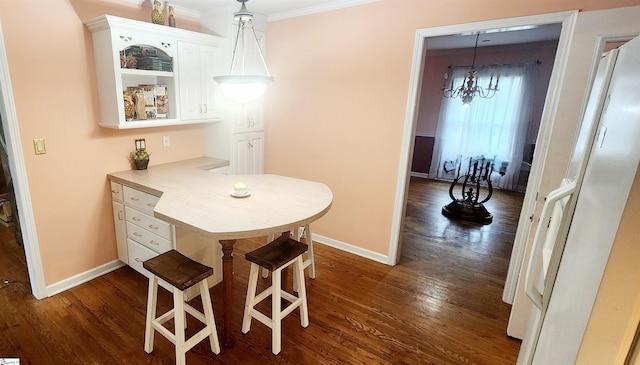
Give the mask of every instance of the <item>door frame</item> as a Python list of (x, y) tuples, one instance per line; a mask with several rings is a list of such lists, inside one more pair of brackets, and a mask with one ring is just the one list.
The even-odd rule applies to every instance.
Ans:
[(13, 94), (1, 22), (0, 24), (0, 111), (7, 149), (9, 168), (14, 184), (16, 204), (21, 228), (26, 259), (32, 293), (37, 300), (47, 297), (43, 270), (30, 194), (26, 168), (21, 141), (18, 121)]
[[(421, 29), (416, 30), (413, 60), (411, 73), (399, 167), (388, 258), (388, 264), (393, 265), (398, 263), (402, 246), (401, 242), (408, 188), (410, 170), (416, 125), (427, 43), (429, 37), (442, 36), (501, 28), (562, 23), (562, 28), (541, 120), (537, 146), (547, 146), (550, 140), (559, 101), (559, 94), (563, 81), (563, 75), (567, 65), (569, 51), (578, 11), (571, 11), (501, 19)], [(526, 243), (532, 224), (531, 216), (535, 210), (537, 194), (541, 183), (546, 153), (546, 149), (538, 148), (534, 157), (517, 229), (504, 292), (503, 300), (509, 303), (513, 300), (518, 277), (518, 270), (511, 269), (520, 267), (524, 256)]]

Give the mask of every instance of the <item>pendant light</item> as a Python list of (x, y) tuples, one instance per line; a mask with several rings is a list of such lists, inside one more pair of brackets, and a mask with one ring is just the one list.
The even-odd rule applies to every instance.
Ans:
[(498, 90), (498, 84), (500, 75), (497, 75), (495, 86), (493, 83), (493, 75), (491, 75), (490, 81), (487, 90), (478, 85), (475, 66), (478, 43), (480, 34), (478, 33), (476, 36), (473, 59), (471, 68), (460, 86), (454, 89), (453, 84), (453, 76), (449, 85), (447, 85), (448, 75), (446, 72), (444, 75), (444, 85), (442, 89), (445, 98), (450, 98), (461, 97), (464, 107), (468, 107), (475, 96), (479, 96), (482, 98), (492, 98)]
[[(233, 51), (229, 75), (215, 76), (214, 80), (220, 84), (224, 94), (231, 99), (240, 103), (247, 103), (258, 99), (262, 96), (267, 85), (273, 81), (273, 77), (270, 76), (261, 47), (258, 40), (252, 21), (254, 13), (247, 10), (245, 2), (249, 0), (236, 0), (242, 4), (240, 10), (234, 14), (234, 18), (238, 23), (238, 30)], [(245, 42), (245, 27), (250, 29), (261, 60), (267, 75), (245, 74), (245, 68), (246, 47)], [(238, 46), (240, 42), (241, 58), (237, 60)], [(236, 67), (237, 61), (240, 64)]]

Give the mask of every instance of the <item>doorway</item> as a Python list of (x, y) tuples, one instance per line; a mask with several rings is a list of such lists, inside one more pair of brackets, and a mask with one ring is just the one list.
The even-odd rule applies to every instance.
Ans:
[(31, 291), (35, 298), (40, 299), (47, 297), (46, 290), (35, 226), (35, 222), (27, 180), (27, 176), (16, 110), (14, 101), (3, 33), (0, 23), (0, 116), (6, 148), (8, 170), (11, 177), (15, 199), (15, 210), (14, 215), (20, 222), (20, 229), (26, 261)]
[[(424, 69), (426, 40), (433, 37), (467, 33), (474, 33), (494, 29), (553, 24), (561, 24), (562, 28), (550, 83), (549, 88), (550, 92), (545, 104), (540, 127), (538, 142), (542, 141), (546, 143), (550, 138), (551, 132), (549, 126), (554, 118), (558, 103), (558, 96), (556, 91), (560, 83), (560, 76), (567, 63), (570, 36), (573, 30), (578, 12), (565, 12), (558, 13), (498, 20), (424, 29), (417, 30), (414, 45), (414, 56), (409, 91), (401, 157), (401, 167), (399, 172), (394, 212), (390, 250), (388, 255), (390, 264), (397, 264), (399, 259), (402, 245), (401, 240), (409, 182), (408, 178), (415, 135), (417, 116), (417, 106), (419, 101)], [(534, 159), (531, 168), (528, 187), (525, 196), (522, 211), (531, 211), (535, 204), (535, 194), (541, 182), (542, 166)], [(514, 247), (525, 240), (531, 227), (531, 222), (527, 219), (523, 219), (521, 214), (514, 243)], [(517, 278), (507, 278), (504, 293), (514, 291)], [(510, 265), (520, 265), (523, 253), (519, 253), (515, 248)], [(508, 304), (512, 298), (512, 293), (510, 300), (508, 295), (503, 296)]]

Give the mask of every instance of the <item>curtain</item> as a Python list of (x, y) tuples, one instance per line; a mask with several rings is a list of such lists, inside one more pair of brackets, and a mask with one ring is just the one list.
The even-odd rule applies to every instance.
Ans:
[[(535, 63), (503, 66), (478, 71), (480, 85), (486, 87), (489, 83), (481, 75), (500, 74), (499, 88), (494, 97), (487, 99), (475, 96), (468, 107), (463, 107), (460, 98), (443, 98), (436, 133), (436, 137), (430, 175), (440, 179), (454, 179), (456, 171), (451, 171), (451, 167), (455, 165), (455, 161), (460, 161), (462, 165), (461, 174), (465, 171), (470, 157), (483, 156), (488, 159), (495, 159), (495, 167), (491, 179), (495, 187), (513, 190), (517, 188), (522, 162), (523, 151), (531, 116), (533, 97), (535, 89), (536, 69)], [(461, 84), (469, 69), (455, 67), (452, 74), (454, 86)], [(503, 161), (508, 163), (504, 176), (497, 173)]]

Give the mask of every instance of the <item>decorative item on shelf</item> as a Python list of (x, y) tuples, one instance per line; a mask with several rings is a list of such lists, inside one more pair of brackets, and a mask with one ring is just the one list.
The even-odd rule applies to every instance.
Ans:
[(145, 170), (148, 166), (150, 153), (146, 151), (145, 139), (135, 139), (136, 150), (130, 153), (129, 158), (132, 164), (132, 167), (137, 170)]
[(476, 75), (477, 71), (475, 65), (478, 43), (480, 34), (478, 33), (476, 36), (473, 59), (470, 69), (459, 87), (454, 88), (453, 83), (453, 76), (448, 86), (448, 73), (444, 73), (444, 84), (442, 90), (445, 98), (450, 98), (461, 97), (464, 107), (468, 107), (475, 96), (479, 96), (482, 98), (492, 98), (498, 90), (499, 74), (497, 76), (494, 85), (493, 80), (494, 75), (491, 76), (487, 90), (478, 85), (478, 78)]
[[(134, 92), (133, 90), (134, 98), (136, 119), (141, 120), (147, 120), (145, 95), (142, 89), (136, 87)], [(128, 88), (132, 90), (132, 87)]]
[(169, 27), (175, 27), (175, 16), (173, 6), (168, 6), (169, 15), (168, 16), (168, 23)]
[(152, 23), (157, 24), (164, 25), (165, 21), (164, 15), (161, 8), (161, 4), (159, 0), (154, 0), (153, 5), (154, 3), (154, 7), (151, 15), (152, 19)]
[(123, 91), (124, 104), (125, 114), (125, 119), (128, 121), (133, 119), (135, 115), (135, 106), (133, 93), (130, 91)]
[[(245, 2), (249, 0), (236, 0), (242, 3), (241, 9), (234, 14), (234, 18), (238, 23), (238, 30), (233, 51), (230, 71), (228, 75), (216, 76), (213, 79), (220, 84), (225, 95), (235, 101), (244, 104), (259, 99), (264, 93), (266, 86), (273, 81), (273, 77), (270, 76), (252, 21), (254, 13), (247, 10)], [(258, 52), (263, 64), (266, 75), (254, 75), (244, 74), (244, 69), (246, 52), (244, 39), (245, 29), (247, 26), (252, 33)], [(240, 73), (234, 73), (234, 69), (239, 43), (241, 44), (241, 48)]]

